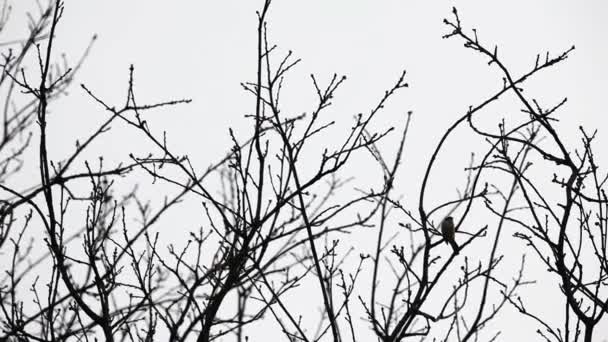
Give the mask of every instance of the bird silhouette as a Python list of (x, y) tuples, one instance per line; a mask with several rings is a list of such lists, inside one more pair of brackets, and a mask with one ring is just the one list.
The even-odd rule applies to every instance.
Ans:
[(459, 247), (455, 240), (455, 227), (453, 217), (447, 216), (441, 223), (441, 232), (443, 236), (445, 242), (451, 246), (455, 254), (459, 254)]

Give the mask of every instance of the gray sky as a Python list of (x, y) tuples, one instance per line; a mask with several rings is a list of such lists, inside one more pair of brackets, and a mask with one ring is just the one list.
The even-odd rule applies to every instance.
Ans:
[[(604, 103), (608, 80), (608, 22), (608, 3), (604, 1), (527, 0), (497, 1), (460, 0), (456, 1), (321, 0), (299, 1), (276, 0), (270, 11), (269, 30), (271, 39), (283, 51), (291, 50), (303, 61), (289, 76), (283, 97), (285, 111), (294, 115), (312, 109), (314, 95), (309, 76), (312, 72), (321, 80), (328, 81), (333, 73), (348, 75), (348, 81), (338, 93), (331, 114), (337, 120), (349, 125), (354, 114), (368, 111), (405, 68), (410, 88), (394, 99), (377, 122), (377, 127), (401, 126), (406, 112), (411, 109), (414, 114), (399, 191), (405, 199), (416, 198), (423, 169), (441, 133), (471, 105), (476, 104), (502, 85), (501, 76), (496, 70), (487, 66), (486, 60), (464, 48), (458, 39), (445, 40), (440, 37), (449, 30), (442, 23), (442, 18), (451, 16), (451, 6), (457, 6), (465, 29), (477, 28), (480, 39), (490, 45), (499, 44), (499, 54), (516, 74), (527, 71), (533, 64), (537, 53), (559, 54), (574, 44), (577, 48), (567, 61), (542, 73), (526, 85), (526, 92), (546, 104), (556, 103), (567, 95), (569, 101), (560, 114), (562, 134), (576, 142), (578, 125), (599, 129), (598, 147), (606, 144)], [(197, 167), (204, 168), (230, 147), (228, 128), (232, 127), (244, 138), (250, 129), (244, 115), (252, 112), (253, 98), (242, 90), (239, 82), (253, 80), (255, 73), (256, 10), (262, 1), (66, 0), (66, 10), (58, 31), (58, 50), (65, 51), (69, 60), (76, 60), (94, 33), (100, 35), (78, 78), (77, 83), (84, 83), (102, 98), (121, 105), (124, 101), (129, 64), (135, 64), (137, 93), (140, 103), (191, 97), (193, 104), (150, 114), (153, 129), (168, 131), (170, 147), (188, 154)], [(50, 128), (54, 155), (58, 158), (71, 148), (75, 139), (92, 129), (105, 116), (78, 87), (73, 87), (70, 95), (55, 103)], [(456, 136), (441, 159), (438, 174), (431, 187), (431, 203), (441, 202), (446, 189), (453, 196), (456, 188), (464, 184), (463, 167), (467, 164), (470, 151), (478, 150), (479, 141), (462, 134)], [(535, 324), (506, 311), (496, 327), (503, 330), (502, 342), (525, 336), (535, 341)], [(554, 301), (546, 295), (546, 287), (556, 288), (555, 278), (546, 276), (542, 267), (528, 272), (541, 282), (526, 293), (540, 300), (530, 306), (549, 315), (555, 315)], [(146, 147), (130, 145), (128, 133), (119, 131), (95, 150), (125, 160), (127, 153)], [(519, 107), (507, 100), (487, 111), (494, 119), (518, 114)], [(518, 250), (520, 242), (508, 240), (501, 253)], [(607, 149), (596, 150), (601, 165), (608, 155)], [(608, 335), (608, 320), (595, 333)]]

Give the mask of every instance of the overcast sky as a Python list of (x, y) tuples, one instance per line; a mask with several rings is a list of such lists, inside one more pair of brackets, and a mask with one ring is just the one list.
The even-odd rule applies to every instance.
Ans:
[[(303, 61), (290, 75), (283, 97), (285, 111), (297, 114), (310, 110), (314, 95), (309, 76), (312, 72), (325, 82), (335, 73), (348, 76), (349, 80), (338, 93), (334, 108), (340, 121), (347, 122), (354, 113), (367, 111), (383, 92), (394, 83), (401, 70), (407, 70), (410, 89), (394, 99), (394, 107), (382, 118), (387, 125), (398, 125), (407, 110), (414, 111), (413, 129), (409, 139), (417, 146), (407, 170), (413, 176), (419, 175), (440, 133), (471, 105), (476, 104), (502, 85), (501, 75), (479, 56), (463, 48), (460, 41), (440, 38), (447, 30), (441, 19), (451, 16), (451, 6), (457, 6), (465, 27), (478, 29), (480, 39), (490, 46), (497, 44), (506, 64), (517, 74), (529, 70), (539, 52), (557, 54), (575, 44), (577, 48), (569, 60), (535, 78), (527, 84), (527, 92), (549, 106), (567, 96), (569, 101), (561, 116), (564, 135), (576, 138), (578, 124), (601, 129), (603, 101), (608, 77), (607, 24), (605, 20), (608, 4), (601, 1), (548, 1), (276, 1), (270, 11), (269, 36), (284, 51), (291, 50)], [(64, 20), (59, 29), (59, 49), (75, 61), (94, 33), (100, 36), (78, 79), (105, 99), (123, 102), (129, 65), (135, 64), (139, 101), (148, 101), (178, 98), (193, 98), (191, 105), (158, 115), (158, 126), (172, 133), (170, 141), (177, 148), (187, 148), (194, 143), (203, 147), (190, 155), (202, 167), (224, 152), (220, 148), (203, 148), (211, 140), (215, 146), (229, 146), (228, 126), (245, 136), (250, 129), (243, 115), (251, 113), (253, 99), (242, 90), (240, 82), (252, 80), (255, 74), (255, 13), (260, 1), (173, 1), (83, 1), (67, 0)], [(58, 104), (56, 121), (74, 126), (92, 124), (96, 107), (76, 88), (77, 95), (68, 97)], [(492, 107), (494, 118), (517, 114), (518, 106)], [(466, 164), (469, 158), (448, 152), (445, 162)], [(458, 135), (462, 153), (468, 157), (470, 138)], [(121, 150), (123, 143), (117, 139), (103, 147)], [(71, 145), (74, 137), (62, 134), (65, 144)], [(81, 115), (74, 117), (72, 108), (78, 108)], [(409, 182), (413, 187), (404, 192), (417, 190), (415, 182)]]
[[(284, 109), (294, 115), (311, 110), (314, 96), (309, 74), (313, 73), (326, 82), (335, 73), (348, 76), (348, 80), (335, 97), (334, 119), (350, 124), (353, 114), (369, 110), (405, 68), (410, 87), (393, 100), (378, 122), (378, 127), (400, 126), (407, 111), (414, 111), (405, 167), (397, 188), (406, 198), (415, 196), (419, 188), (421, 173), (441, 133), (471, 105), (475, 105), (502, 86), (501, 75), (479, 56), (464, 48), (458, 39), (441, 39), (448, 30), (441, 20), (451, 16), (451, 6), (457, 6), (464, 28), (477, 28), (480, 41), (498, 45), (500, 55), (517, 75), (532, 67), (537, 53), (557, 55), (574, 44), (577, 48), (567, 61), (546, 71), (527, 84), (526, 92), (549, 106), (567, 96), (569, 101), (560, 114), (562, 133), (575, 142), (578, 125), (599, 129), (598, 147), (607, 142), (605, 104), (608, 81), (608, 1), (524, 0), (498, 1), (460, 0), (456, 1), (320, 0), (275, 0), (269, 15), (269, 37), (284, 51), (290, 50), (303, 61), (288, 77), (284, 97)], [(256, 33), (256, 12), (262, 1), (110, 0), (66, 0), (64, 17), (58, 29), (57, 51), (64, 51), (70, 61), (76, 61), (95, 33), (98, 37), (91, 54), (78, 75), (77, 83), (84, 83), (102, 98), (121, 105), (124, 101), (129, 64), (135, 64), (137, 93), (140, 103), (181, 98), (193, 98), (192, 104), (161, 113), (150, 114), (152, 127), (168, 132), (170, 146), (189, 155), (197, 167), (204, 168), (231, 147), (227, 129), (232, 126), (242, 138), (251, 130), (243, 116), (252, 112), (253, 98), (242, 90), (240, 82), (253, 80), (255, 75)], [(52, 154), (58, 157), (105, 116), (77, 86), (51, 109), (54, 117), (49, 127), (53, 140)], [(439, 199), (447, 188), (451, 194), (464, 183), (462, 168), (467, 164), (470, 152), (478, 149), (478, 142), (465, 134), (456, 136), (441, 161), (439, 174), (432, 187), (432, 195)], [(535, 325), (506, 312), (502, 321), (503, 341), (525, 336), (535, 339)], [(119, 135), (96, 148), (120, 159), (139, 147), (130, 145), (129, 135)], [(507, 101), (489, 111), (494, 118), (518, 115), (519, 106)], [(537, 279), (547, 281), (529, 294), (542, 296), (546, 285), (556, 290), (555, 278), (547, 278), (539, 267)], [(608, 157), (608, 150), (600, 148), (596, 151), (600, 162)], [(608, 333), (608, 324), (605, 319), (595, 334)], [(511, 240), (502, 252), (508, 254), (519, 242)], [(548, 299), (535, 306), (554, 306)], [(546, 315), (553, 311), (546, 307)]]

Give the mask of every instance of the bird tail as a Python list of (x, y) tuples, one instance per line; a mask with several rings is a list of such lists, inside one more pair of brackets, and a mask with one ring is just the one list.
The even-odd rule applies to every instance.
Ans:
[(454, 252), (454, 254), (459, 254), (459, 247), (457, 243), (453, 240), (449, 240), (448, 242), (451, 246)]

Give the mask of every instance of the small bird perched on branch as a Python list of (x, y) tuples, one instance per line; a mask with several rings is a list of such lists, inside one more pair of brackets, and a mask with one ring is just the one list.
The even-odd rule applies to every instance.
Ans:
[(441, 222), (441, 232), (446, 243), (451, 245), (452, 249), (454, 250), (454, 254), (459, 254), (459, 247), (455, 240), (455, 227), (453, 219), (450, 215)]

